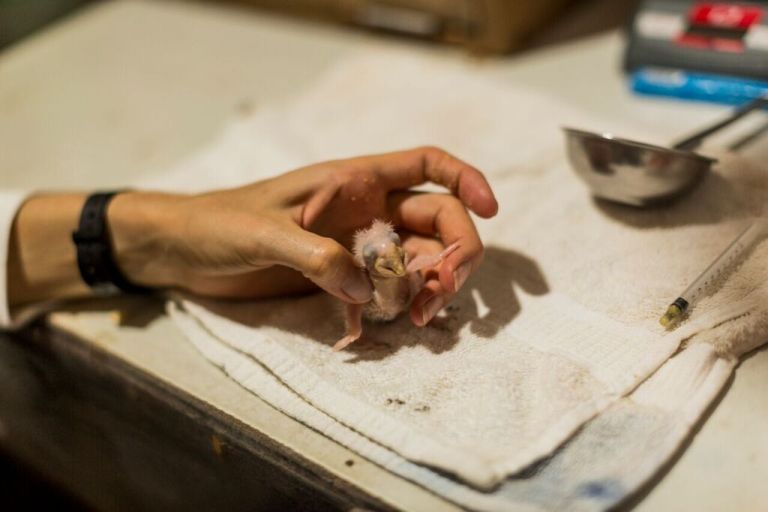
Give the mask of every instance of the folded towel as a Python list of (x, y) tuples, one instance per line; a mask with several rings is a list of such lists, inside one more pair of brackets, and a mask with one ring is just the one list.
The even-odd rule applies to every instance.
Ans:
[(498, 218), (478, 226), (489, 251), (482, 267), (434, 326), (415, 330), (405, 318), (367, 329), (365, 338), (345, 352), (333, 353), (330, 347), (344, 329), (340, 314), (335, 316), (333, 300), (323, 295), (246, 304), (181, 301), (181, 305), (210, 335), (258, 362), (311, 406), (407, 460), (446, 471), (485, 490), (553, 452), (585, 422), (633, 390), (677, 350), (681, 342), (721, 324), (730, 326), (721, 353), (749, 342), (747, 298), (755, 294), (768, 272), (765, 258), (750, 258), (719, 290), (698, 304), (691, 320), (669, 334), (656, 324), (660, 312), (750, 219), (763, 215), (768, 182), (758, 168), (728, 160), (689, 196), (671, 208), (654, 211), (635, 210), (594, 202), (566, 166), (557, 125), (609, 126), (549, 98), (471, 75), (466, 68), (385, 53), (355, 58), (329, 74), (304, 95), (285, 105), (259, 112), (233, 126), (215, 146), (154, 181), (155, 185), (196, 188), (237, 184), (318, 160), (429, 143), (442, 145), (485, 170), (502, 204)]
[[(666, 463), (690, 432), (693, 426), (728, 380), (737, 362), (739, 352), (719, 353), (717, 340), (730, 338), (731, 323), (725, 322), (712, 329), (703, 331), (700, 340), (673, 357), (629, 396), (618, 401), (589, 423), (572, 439), (552, 456), (519, 475), (509, 478), (492, 492), (484, 493), (409, 461), (351, 429), (309, 404), (254, 359), (214, 336), (193, 316), (182, 310), (176, 302), (169, 302), (168, 312), (176, 324), (202, 354), (245, 388), (298, 420), (389, 470), (422, 486), (434, 493), (465, 507), (487, 511), (513, 511), (565, 510), (584, 511), (604, 510), (619, 504), (653, 476), (657, 469)], [(768, 301), (768, 285), (759, 292), (734, 307), (726, 316), (743, 310), (751, 319), (743, 327), (751, 331), (743, 340), (764, 340), (768, 329), (768, 315), (760, 305)], [(746, 342), (739, 350), (747, 351), (753, 346)]]

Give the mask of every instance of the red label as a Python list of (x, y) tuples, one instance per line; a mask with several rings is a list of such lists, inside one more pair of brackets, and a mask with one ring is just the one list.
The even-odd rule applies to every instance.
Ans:
[(718, 3), (703, 3), (694, 5), (689, 14), (690, 21), (696, 24), (725, 28), (746, 29), (758, 22), (761, 18), (763, 9), (759, 6)]
[(744, 44), (741, 40), (737, 40), (721, 38), (712, 38), (688, 34), (683, 34), (674, 40), (678, 45), (705, 50), (712, 50), (720, 52), (735, 53), (740, 53), (744, 52)]

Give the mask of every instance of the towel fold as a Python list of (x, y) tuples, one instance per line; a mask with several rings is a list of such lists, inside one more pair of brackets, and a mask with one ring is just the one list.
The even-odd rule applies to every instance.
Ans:
[[(619, 400), (585, 426), (552, 456), (505, 481), (493, 492), (481, 492), (449, 477), (414, 463), (353, 430), (306, 402), (257, 361), (214, 336), (193, 316), (185, 312), (177, 302), (169, 302), (167, 312), (200, 353), (241, 385), (280, 410), (392, 472), (410, 480), (455, 503), (473, 510), (519, 512), (551, 510), (595, 511), (608, 509), (617, 505), (636, 491), (664, 465), (683, 442), (697, 421), (728, 380), (737, 362), (735, 355), (722, 354), (708, 341), (702, 339), (674, 356), (630, 395)], [(750, 299), (734, 306), (730, 313), (741, 311), (751, 319), (745, 326), (754, 336), (768, 332), (768, 316), (760, 307), (768, 298), (768, 287)], [(729, 334), (731, 323), (725, 322), (712, 329), (701, 331), (712, 340), (725, 339)], [(762, 339), (749, 336), (743, 339)]]
[[(765, 244), (759, 245), (715, 292), (698, 304), (690, 320), (673, 332), (664, 332), (656, 321), (665, 307), (747, 223), (765, 216), (768, 181), (757, 166), (724, 154), (718, 167), (693, 193), (668, 208), (642, 211), (594, 201), (566, 165), (557, 125), (609, 126), (559, 102), (527, 90), (499, 84), (459, 66), (387, 53), (364, 55), (342, 65), (290, 103), (259, 111), (233, 125), (214, 146), (152, 181), (154, 186), (195, 189), (238, 184), (319, 160), (395, 149), (428, 143), (441, 145), (485, 170), (502, 206), (496, 219), (479, 222), (480, 234), (488, 248), (485, 262), (439, 319), (425, 329), (415, 329), (406, 318), (366, 327), (364, 339), (337, 354), (329, 348), (343, 331), (343, 319), (333, 300), (324, 295), (241, 304), (179, 299), (174, 311), (188, 336), (220, 343), (209, 357), (242, 383), (249, 378), (228, 367), (228, 357), (258, 365), (286, 389), (265, 400), (282, 409), (285, 396), (298, 396), (349, 445), (372, 443), (385, 451), (381, 457), (426, 472), (431, 467), (454, 475), (475, 488), (487, 490), (551, 454), (595, 415), (618, 404), (681, 347), (702, 344), (730, 369), (737, 354), (768, 337), (760, 320), (767, 302), (758, 301), (768, 270)], [(635, 475), (609, 494), (615, 499), (638, 482)], [(656, 466), (670, 451), (659, 449)], [(524, 496), (518, 503), (545, 502)], [(649, 401), (657, 408), (658, 392)], [(497, 492), (510, 488), (506, 481)]]

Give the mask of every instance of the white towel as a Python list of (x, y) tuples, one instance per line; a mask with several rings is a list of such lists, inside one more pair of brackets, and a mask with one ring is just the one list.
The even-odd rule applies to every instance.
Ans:
[(691, 321), (672, 333), (664, 333), (656, 322), (661, 310), (751, 217), (763, 215), (768, 182), (756, 168), (727, 161), (691, 195), (670, 209), (640, 211), (595, 203), (565, 165), (557, 124), (598, 127), (601, 123), (553, 100), (476, 77), (463, 67), (386, 54), (363, 56), (341, 66), (292, 103), (261, 112), (233, 126), (216, 145), (154, 183), (173, 187), (182, 182), (193, 188), (229, 185), (274, 174), (316, 160), (430, 143), (442, 145), (486, 170), (501, 202), (501, 214), (493, 221), (480, 223), (480, 233), (489, 247), (487, 259), (437, 325), (417, 331), (404, 320), (367, 328), (366, 337), (344, 353), (333, 353), (329, 346), (344, 328), (330, 298), (322, 296), (241, 304), (184, 301), (182, 307), (214, 338), (257, 361), (312, 407), (410, 461), (443, 469), (484, 490), (553, 452), (585, 422), (635, 388), (677, 350), (681, 341), (725, 322), (730, 330), (718, 353), (766, 336), (742, 332), (750, 317), (759, 316), (751, 299), (767, 274), (766, 258), (751, 257), (720, 291), (698, 304)]
[[(620, 400), (588, 424), (552, 457), (530, 468), (525, 473), (508, 479), (496, 490), (484, 493), (409, 461), (349, 428), (309, 404), (256, 361), (215, 337), (194, 317), (184, 312), (175, 302), (169, 302), (168, 312), (176, 324), (202, 354), (245, 388), (298, 420), (392, 472), (410, 480), (443, 497), (467, 508), (488, 511), (524, 511), (557, 510), (591, 511), (608, 509), (618, 504), (645, 483), (672, 455), (729, 378), (737, 361), (737, 354), (719, 354), (712, 344), (702, 339), (669, 360), (631, 395)], [(755, 317), (747, 324), (753, 335), (742, 339), (760, 340), (759, 334), (768, 332), (768, 315), (755, 313), (768, 298), (763, 290), (763, 297), (754, 296), (745, 304), (734, 305), (734, 310), (745, 310)], [(706, 332), (712, 341), (729, 337), (728, 322)], [(749, 350), (751, 345), (743, 345), (742, 350)]]

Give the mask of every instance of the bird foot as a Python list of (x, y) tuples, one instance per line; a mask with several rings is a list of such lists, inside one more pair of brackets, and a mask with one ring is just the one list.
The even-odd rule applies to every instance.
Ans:
[(362, 321), (363, 305), (359, 304), (346, 304), (346, 317), (347, 333), (344, 337), (337, 341), (333, 348), (334, 351), (339, 351), (343, 349), (360, 338), (362, 334)]
[(349, 333), (339, 340), (336, 343), (333, 347), (333, 351), (340, 351), (342, 350), (352, 343), (358, 340), (361, 335), (361, 331), (356, 333)]
[(422, 255), (418, 256), (409, 262), (406, 270), (410, 273), (418, 271), (427, 268), (436, 266), (440, 263), (450, 254), (460, 247), (458, 242), (457, 242), (452, 244), (440, 253), (433, 255)]

